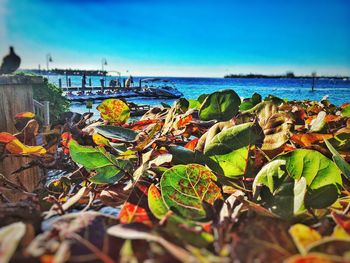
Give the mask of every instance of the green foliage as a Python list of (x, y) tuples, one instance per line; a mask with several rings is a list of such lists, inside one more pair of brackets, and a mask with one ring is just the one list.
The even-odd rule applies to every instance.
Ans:
[(201, 120), (207, 120), (205, 121), (211, 120), (226, 121), (232, 118), (238, 112), (241, 101), (240, 97), (236, 93), (235, 91), (231, 90), (225, 90), (221, 91), (215, 92), (206, 97), (200, 108), (199, 112), (199, 116)]
[(127, 161), (121, 160), (116, 159), (116, 157), (105, 151), (104, 147), (96, 147), (96, 148), (81, 146), (74, 140), (72, 140), (69, 147), (70, 151), (71, 158), (76, 162), (82, 165), (89, 171), (95, 171), (96, 175), (89, 178), (90, 181), (99, 184), (110, 184), (114, 183), (118, 181), (125, 176), (125, 172), (131, 164)]
[(264, 166), (257, 175), (253, 184), (253, 191), (256, 192), (259, 185), (265, 186), (260, 194), (262, 201), (266, 202), (271, 209), (276, 213), (284, 217), (290, 217), (304, 212), (305, 208), (324, 208), (330, 205), (336, 201), (340, 193), (340, 189), (342, 182), (340, 172), (336, 165), (330, 160), (319, 152), (311, 150), (299, 149), (279, 156), (273, 161)]
[(341, 113), (342, 115), (342, 116), (346, 117), (350, 117), (350, 105), (347, 105), (347, 106), (343, 108)]
[(49, 101), (50, 103), (50, 116), (51, 122), (53, 122), (59, 119), (61, 115), (62, 114), (67, 111), (69, 111), (69, 101), (62, 95), (63, 91), (62, 89), (53, 84), (48, 82), (48, 79), (44, 78), (44, 82), (43, 84), (33, 85), (33, 98), (38, 101)]
[(204, 150), (205, 155), (214, 161), (208, 164), (209, 167), (218, 173), (228, 177), (235, 177), (244, 175), (247, 169), (250, 149), (257, 143), (258, 143), (260, 138), (254, 123), (247, 123), (235, 126), (234, 126), (221, 132), (214, 137)]

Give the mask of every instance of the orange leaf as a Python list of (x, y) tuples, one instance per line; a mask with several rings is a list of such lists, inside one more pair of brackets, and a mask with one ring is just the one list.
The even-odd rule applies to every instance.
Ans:
[(69, 153), (69, 143), (72, 138), (72, 134), (69, 132), (64, 132), (61, 136), (61, 144), (63, 148), (65, 156), (66, 155), (70, 154)]
[(349, 234), (350, 234), (350, 216), (341, 214), (334, 212), (332, 212), (332, 215), (336, 223), (342, 228)]
[(345, 103), (341, 105), (340, 108), (342, 108), (342, 109), (349, 105), (350, 105), (350, 103)]
[(311, 253), (307, 255), (296, 255), (291, 257), (284, 261), (286, 263), (334, 263), (333, 258), (330, 256), (325, 254), (317, 253)]
[(129, 202), (125, 202), (121, 210), (119, 215), (119, 219), (122, 224), (126, 224), (130, 223), (135, 222), (143, 223), (147, 225), (151, 225), (152, 224), (148, 215), (148, 213), (146, 209), (138, 205), (133, 204)]
[(151, 124), (160, 122), (160, 120), (140, 120), (142, 121), (132, 122), (134, 123), (124, 125), (124, 127), (129, 128), (133, 130), (141, 130), (150, 125)]
[(310, 146), (315, 143), (318, 142), (326, 140), (324, 139), (329, 139), (333, 137), (333, 135), (331, 134), (327, 134), (311, 133), (308, 133), (304, 134), (293, 134), (293, 136), (291, 138), (292, 141), (300, 145), (305, 147)]
[(336, 121), (341, 119), (341, 117), (336, 115), (326, 115), (324, 120), (326, 121), (324, 122), (329, 122)]
[(46, 153), (46, 149), (41, 146), (28, 146), (21, 143), (18, 139), (15, 139), (10, 142), (6, 144), (6, 150), (12, 154), (24, 154), (24, 155), (28, 154), (41, 155)]
[(0, 135), (0, 143), (8, 143), (12, 141), (13, 140), (18, 139), (15, 136), (9, 133), (5, 132), (1, 132)]
[(199, 138), (196, 138), (192, 140), (187, 143), (184, 147), (190, 150), (194, 151), (197, 144), (199, 140)]
[(31, 112), (22, 112), (15, 115), (16, 120), (17, 119), (22, 118), (35, 118), (35, 114)]

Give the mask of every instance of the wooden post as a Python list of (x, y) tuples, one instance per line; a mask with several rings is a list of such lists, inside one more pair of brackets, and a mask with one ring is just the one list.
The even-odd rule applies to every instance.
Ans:
[[(14, 117), (17, 113), (29, 111), (33, 112), (33, 95), (32, 86), (34, 85), (43, 83), (43, 79), (39, 77), (16, 75), (14, 76), (0, 76), (0, 132), (8, 132), (12, 134), (18, 132), (15, 127)], [(0, 173), (10, 180), (17, 184), (20, 183), (30, 192), (35, 190), (39, 186), (43, 175), (43, 171), (37, 167), (31, 168), (15, 174), (11, 174), (23, 165), (31, 161), (30, 157), (16, 157), (10, 156), (3, 158), (0, 162)], [(1, 189), (4, 195), (14, 202), (18, 201), (21, 197), (18, 192), (4, 189)]]
[(50, 124), (50, 102), (48, 101), (43, 101), (44, 109), (44, 122), (45, 120), (44, 126), (48, 127)]

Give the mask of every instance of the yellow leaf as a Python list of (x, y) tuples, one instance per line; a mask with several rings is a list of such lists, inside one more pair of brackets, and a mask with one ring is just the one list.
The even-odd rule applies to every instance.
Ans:
[(303, 255), (307, 254), (307, 247), (313, 243), (323, 238), (322, 237), (316, 230), (315, 230), (305, 225), (301, 224), (294, 224), (289, 230), (289, 232), (292, 238), (300, 253)]
[(122, 125), (123, 124), (129, 119), (130, 115), (130, 110), (126, 103), (120, 100), (116, 99), (105, 99), (97, 108), (97, 110), (100, 111), (101, 117), (105, 120), (118, 125)]
[(37, 154), (41, 155), (46, 153), (46, 149), (41, 146), (29, 146), (25, 145), (18, 140), (19, 139), (15, 139), (6, 144), (6, 150), (12, 154), (35, 154), (33, 155)]
[(16, 120), (17, 119), (20, 118), (34, 118), (35, 116), (35, 114), (31, 112), (22, 112), (15, 115)]
[(108, 139), (101, 135), (97, 133), (94, 133), (92, 136), (92, 138), (94, 142), (97, 146), (110, 146), (109, 141)]
[(337, 238), (341, 238), (350, 239), (350, 235), (341, 227), (337, 225), (337, 227), (336, 225), (333, 231), (332, 236), (332, 237)]

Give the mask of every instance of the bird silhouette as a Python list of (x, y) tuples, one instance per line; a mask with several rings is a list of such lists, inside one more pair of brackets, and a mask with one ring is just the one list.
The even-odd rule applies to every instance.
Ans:
[(12, 73), (18, 69), (20, 65), (21, 61), (20, 57), (15, 53), (13, 48), (14, 47), (10, 46), (10, 54), (4, 57), (0, 68), (0, 75), (3, 74), (8, 74)]

